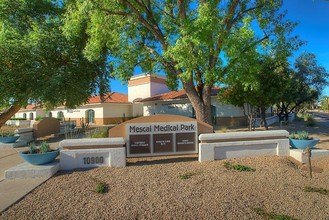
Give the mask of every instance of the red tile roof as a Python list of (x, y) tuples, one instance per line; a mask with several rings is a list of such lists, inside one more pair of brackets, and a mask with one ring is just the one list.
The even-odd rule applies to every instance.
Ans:
[(22, 110), (23, 110), (26, 109), (24, 110), (31, 109), (35, 109), (40, 108), (42, 107), (38, 104), (31, 104), (29, 105), (28, 105), (24, 108), (19, 109)]
[[(104, 95), (104, 101), (103, 103), (131, 103), (129, 102), (128, 101), (128, 95), (119, 93), (117, 92), (111, 92)], [(92, 96), (90, 97), (88, 102), (87, 103), (91, 104), (98, 103), (102, 103), (101, 99), (100, 95), (96, 95), (98, 96)]]
[[(139, 100), (137, 101), (140, 102), (157, 101), (173, 100), (178, 99), (186, 99), (188, 98), (186, 93), (184, 90), (180, 90), (178, 91), (174, 91), (166, 93), (161, 94), (147, 98)], [(217, 88), (213, 88), (211, 92), (211, 96), (216, 96), (218, 93), (220, 89), (216, 87)]]

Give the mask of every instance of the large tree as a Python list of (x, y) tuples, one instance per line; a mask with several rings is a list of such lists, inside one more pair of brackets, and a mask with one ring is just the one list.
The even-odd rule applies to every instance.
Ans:
[(112, 75), (122, 80), (127, 80), (133, 74), (135, 66), (141, 67), (144, 72), (165, 72), (167, 76), (167, 84), (172, 89), (177, 89), (180, 82), (195, 110), (197, 118), (211, 125), (211, 100), (210, 96), (211, 88), (225, 77), (231, 67), (240, 62), (242, 57), (255, 55), (251, 51), (265, 51), (283, 44), (289, 47), (293, 45), (288, 44), (287, 35), (295, 24), (285, 20), (280, 11), (282, 0), (212, 0), (208, 1), (198, 0), (119, 0), (115, 1), (95, 0), (68, 0), (65, 22), (66, 22), (66, 34), (70, 37), (79, 35), (83, 29), (87, 34), (88, 38), (84, 53), (89, 60), (98, 60), (101, 54), (106, 51), (111, 64)]
[(298, 111), (302, 104), (311, 103), (315, 103), (319, 98), (323, 89), (328, 83), (328, 79), (329, 75), (326, 69), (318, 63), (315, 55), (311, 53), (304, 52), (297, 58), (292, 69), (287, 69), (287, 73), (285, 78), (282, 80), (285, 80), (284, 86), (282, 89), (283, 92), (277, 105), (278, 111), (278, 115), (287, 119), (290, 112), (294, 112)]
[(223, 87), (218, 95), (219, 99), (223, 102), (229, 103), (242, 108), (245, 114), (248, 118), (249, 126), (249, 130), (253, 129), (255, 124), (256, 114), (259, 113), (265, 128), (268, 129), (266, 118), (266, 110), (273, 105), (277, 103), (282, 96), (285, 80), (283, 80), (286, 76), (286, 69), (288, 64), (284, 58), (280, 56), (276, 56), (260, 55), (258, 59), (252, 61), (241, 63), (238, 68), (233, 68), (234, 73), (230, 74), (230, 77), (225, 78), (225, 87)]
[(96, 88), (100, 88), (101, 93), (105, 92), (108, 76), (108, 71), (105, 64), (106, 58), (105, 54), (100, 54), (99, 59), (92, 61), (88, 61), (82, 53), (86, 36), (82, 31), (76, 38), (66, 39), (61, 29), (62, 23), (63, 3), (59, 1), (43, 0), (0, 0), (0, 105), (3, 110), (0, 114), (0, 127), (22, 107), (26, 106), (29, 101), (38, 102), (49, 108), (60, 105), (65, 105), (69, 107), (73, 107), (87, 101), (89, 96), (94, 92)]

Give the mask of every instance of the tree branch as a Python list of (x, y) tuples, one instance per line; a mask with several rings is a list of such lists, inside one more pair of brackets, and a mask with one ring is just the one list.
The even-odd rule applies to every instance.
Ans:
[[(159, 28), (156, 28), (149, 23), (140, 13), (129, 1), (125, 0), (123, 0), (123, 3), (128, 6), (137, 17), (137, 18), (141, 23), (142, 24), (150, 31), (161, 44), (164, 49), (166, 50), (167, 48), (167, 44), (162, 33)], [(140, 6), (142, 4), (138, 2), (137, 2)]]

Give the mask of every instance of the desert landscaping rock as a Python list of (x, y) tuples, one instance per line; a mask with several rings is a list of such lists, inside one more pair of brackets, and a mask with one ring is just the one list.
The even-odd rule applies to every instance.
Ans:
[[(0, 214), (0, 219), (140, 219), (263, 219), (254, 210), (254, 208), (262, 208), (267, 211), (288, 215), (298, 219), (329, 219), (329, 196), (316, 193), (309, 193), (302, 191), (305, 186), (321, 187), (329, 190), (329, 169), (328, 165), (329, 157), (320, 158), (313, 163), (325, 170), (321, 173), (313, 173), (313, 179), (308, 178), (308, 173), (299, 169), (293, 162), (286, 157), (269, 156), (252, 158), (236, 159), (199, 163), (196, 157), (182, 157), (174, 159), (162, 158), (152, 158), (130, 159), (126, 168), (111, 168), (105, 167), (88, 170), (77, 170), (73, 172), (61, 172), (37, 188), (22, 200), (4, 212)], [(240, 172), (226, 169), (223, 165), (225, 161), (235, 164), (241, 164), (255, 168), (256, 172)], [(105, 194), (95, 193), (96, 179), (108, 183), (109, 189)], [(187, 173), (192, 175), (187, 179), (180, 179), (179, 175)]]

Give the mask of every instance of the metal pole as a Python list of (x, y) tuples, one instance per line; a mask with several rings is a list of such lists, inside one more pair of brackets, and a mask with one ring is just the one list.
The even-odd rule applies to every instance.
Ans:
[(312, 173), (311, 158), (311, 153), (312, 155), (311, 150), (308, 146), (303, 152), (304, 155), (308, 157), (308, 167), (310, 178), (312, 178)]

